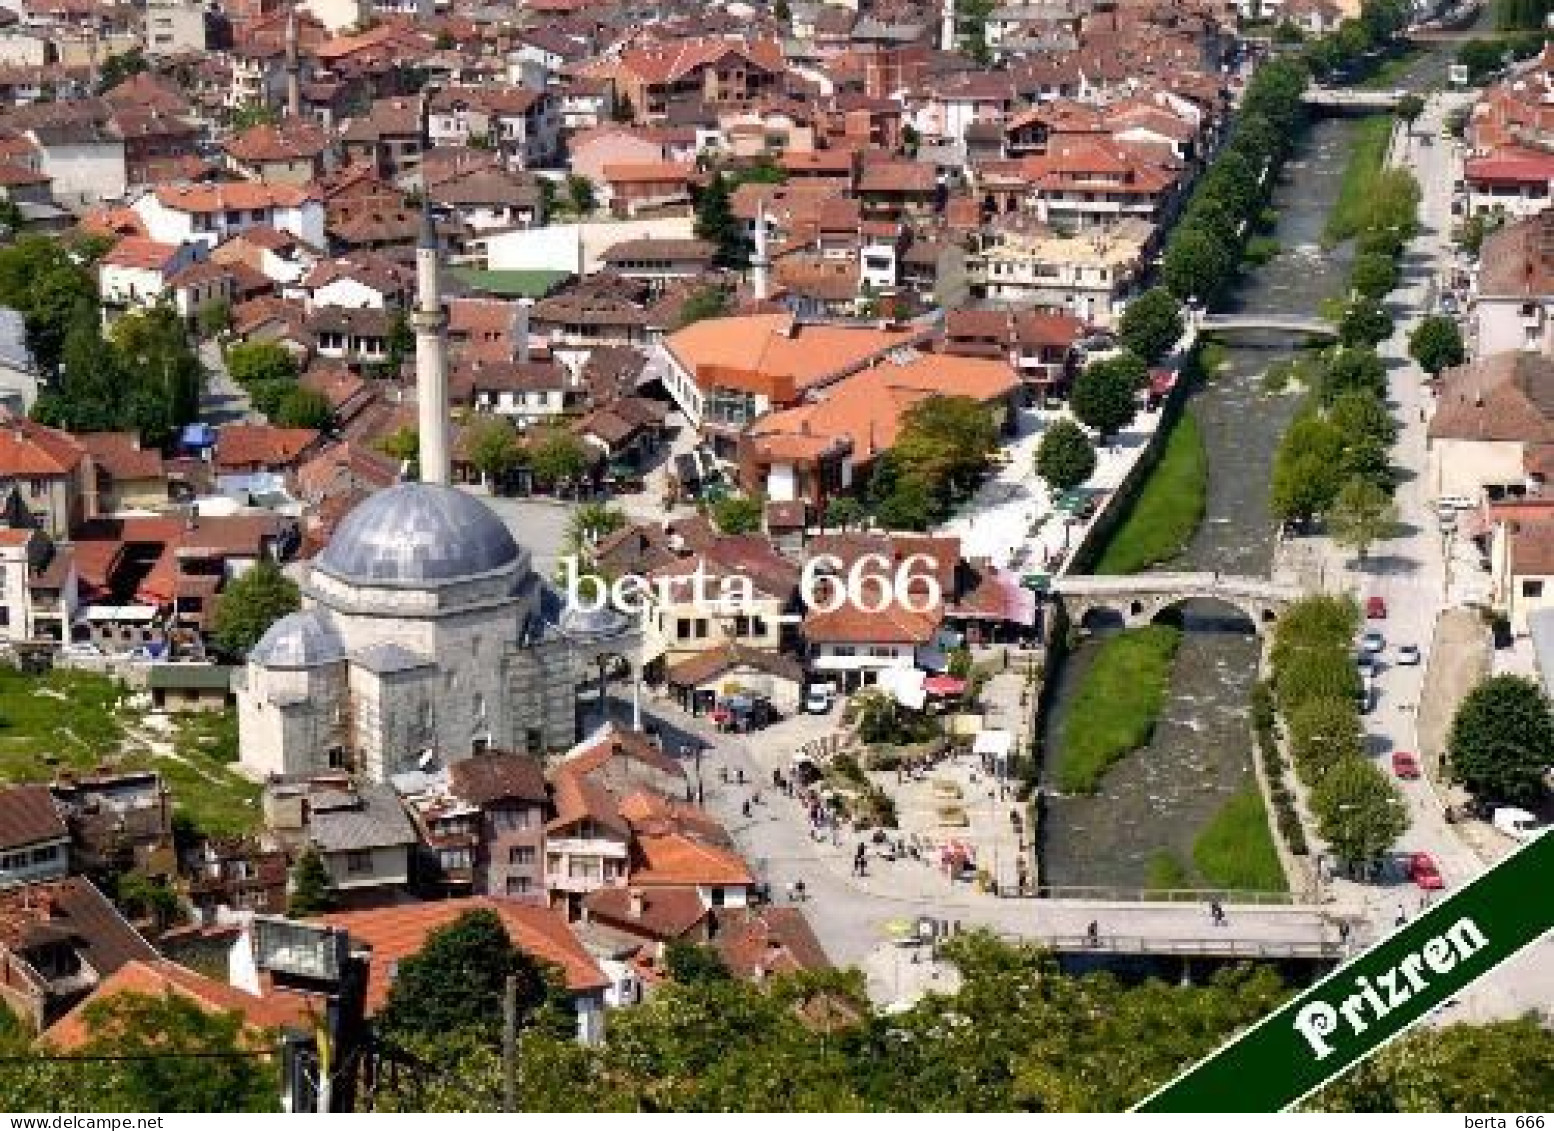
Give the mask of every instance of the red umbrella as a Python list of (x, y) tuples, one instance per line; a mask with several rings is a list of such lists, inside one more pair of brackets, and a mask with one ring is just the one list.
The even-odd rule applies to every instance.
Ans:
[(961, 679), (949, 676), (930, 676), (924, 680), (924, 689), (929, 695), (942, 696), (957, 695), (963, 693), (966, 687), (966, 681)]

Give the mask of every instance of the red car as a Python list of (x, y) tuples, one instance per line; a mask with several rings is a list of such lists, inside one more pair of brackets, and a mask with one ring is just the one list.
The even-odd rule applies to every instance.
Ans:
[(1366, 618), (1372, 620), (1382, 620), (1387, 618), (1387, 606), (1385, 600), (1379, 596), (1371, 596), (1366, 603)]
[(1445, 887), (1444, 881), (1432, 857), (1426, 853), (1413, 853), (1409, 858), (1409, 877), (1421, 889), (1429, 891), (1440, 890)]
[(1417, 779), (1422, 775), (1417, 758), (1413, 753), (1402, 751), (1394, 751), (1391, 756), (1391, 765), (1396, 776), (1400, 779), (1410, 780)]

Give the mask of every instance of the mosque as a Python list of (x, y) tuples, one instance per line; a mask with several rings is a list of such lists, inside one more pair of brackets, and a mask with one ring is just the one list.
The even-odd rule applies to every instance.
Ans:
[(449, 485), (446, 326), (438, 276), (439, 252), (429, 213), (425, 213), (417, 255), (416, 353), (420, 482), (403, 482), (369, 497), (346, 516), (323, 551), (301, 569), (302, 609), (275, 622), (251, 651), (238, 690), (241, 766), (255, 777), (305, 775), (342, 768), (379, 783), (404, 770), (436, 768), (488, 749), (543, 751), (571, 746), (577, 737), (577, 687), (613, 656), (624, 656), (635, 672), (638, 635), (622, 615), (608, 611), (561, 616), (557, 601), (503, 521), (479, 499)]

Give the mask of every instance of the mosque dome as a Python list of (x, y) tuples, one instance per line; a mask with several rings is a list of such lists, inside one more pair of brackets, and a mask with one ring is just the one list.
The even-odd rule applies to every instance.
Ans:
[(345, 657), (344, 645), (324, 615), (316, 608), (285, 615), (273, 623), (251, 650), (249, 657), (251, 662), (273, 669), (306, 669), (338, 661)]
[(344, 583), (365, 586), (413, 587), (436, 586), (463, 581), (511, 568), (526, 556), (501, 519), (483, 502), (451, 486), (422, 483), (402, 483), (371, 495), (345, 517), (312, 568)]

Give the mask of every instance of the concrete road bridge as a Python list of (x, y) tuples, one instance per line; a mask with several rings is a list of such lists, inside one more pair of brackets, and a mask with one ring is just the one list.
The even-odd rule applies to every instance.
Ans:
[(1309, 86), (1302, 96), (1302, 101), (1306, 106), (1338, 113), (1376, 113), (1394, 110), (1408, 92), (1400, 89), (1388, 90), (1367, 90), (1356, 88), (1333, 88)]
[(1206, 334), (1228, 334), (1240, 332), (1280, 333), (1295, 336), (1337, 340), (1338, 330), (1333, 324), (1322, 319), (1255, 315), (1202, 315), (1196, 322), (1197, 331)]
[(1064, 575), (1054, 579), (1050, 590), (1059, 597), (1072, 623), (1079, 626), (1091, 612), (1102, 610), (1116, 614), (1129, 627), (1146, 625), (1168, 609), (1190, 600), (1213, 600), (1239, 610), (1260, 634), (1305, 593), (1300, 588), (1263, 579), (1216, 573), (1147, 573), (1125, 576)]

